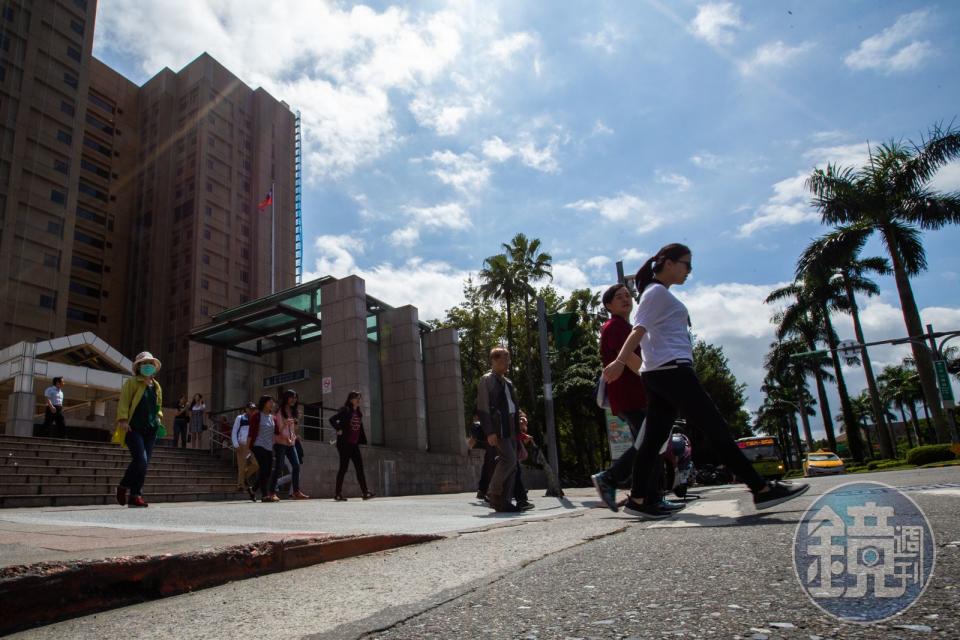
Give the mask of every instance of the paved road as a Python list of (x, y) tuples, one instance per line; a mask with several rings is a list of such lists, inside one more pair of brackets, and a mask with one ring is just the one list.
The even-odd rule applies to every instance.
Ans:
[(932, 584), (919, 603), (899, 618), (882, 626), (863, 627), (841, 624), (825, 616), (808, 601), (794, 576), (790, 552), (796, 522), (819, 493), (850, 478), (817, 478), (806, 497), (756, 515), (743, 489), (722, 487), (703, 491), (705, 498), (673, 520), (650, 525), (600, 509), (574, 509), (552, 518), (520, 519), (492, 529), (452, 534), (440, 541), (264, 577), (86, 617), (19, 634), (20, 638), (234, 638), (252, 634), (264, 638), (447, 638), (451, 637), (532, 638), (714, 637), (723, 638), (960, 638), (960, 468), (857, 475), (905, 488), (925, 511), (938, 539), (938, 561)]

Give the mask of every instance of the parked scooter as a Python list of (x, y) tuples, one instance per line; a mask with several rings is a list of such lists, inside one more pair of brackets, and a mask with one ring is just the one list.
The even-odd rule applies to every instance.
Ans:
[(734, 481), (734, 475), (721, 465), (706, 464), (696, 471), (696, 483), (699, 485), (718, 485), (729, 484)]
[(664, 490), (673, 492), (678, 498), (685, 499), (689, 487), (694, 481), (694, 470), (692, 458), (692, 448), (690, 439), (675, 426), (661, 451), (661, 456), (664, 466)]

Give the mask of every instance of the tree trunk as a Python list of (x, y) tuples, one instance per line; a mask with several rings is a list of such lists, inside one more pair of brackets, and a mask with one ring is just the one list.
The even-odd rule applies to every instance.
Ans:
[[(921, 342), (910, 342), (923, 393), (930, 405), (936, 435), (939, 443), (951, 443), (951, 434), (940, 403), (931, 353), (921, 338)], [(891, 233), (884, 229), (884, 238), (891, 260), (905, 324), (908, 336), (916, 338), (924, 334), (924, 330), (908, 276), (900, 258), (899, 249)]]
[[(507, 326), (507, 348), (511, 355), (511, 359), (517, 355), (513, 353), (512, 324), (512, 305), (511, 301), (512, 293), (508, 292), (505, 298), (506, 304)], [(510, 370), (512, 376), (512, 363), (511, 361)]]
[(919, 420), (915, 402), (911, 401), (908, 406), (911, 414), (914, 438), (916, 442), (916, 446), (921, 446), (923, 442), (920, 437)]
[[(883, 408), (868, 352), (867, 347), (861, 347), (861, 357), (867, 383), (871, 406), (877, 431), (882, 458), (893, 458), (894, 447), (888, 432)], [(844, 272), (844, 282), (850, 305), (856, 339), (862, 345), (865, 341), (855, 296), (847, 274)]]
[(797, 452), (798, 463), (798, 468), (802, 468), (803, 453), (801, 443), (798, 425), (795, 414), (791, 413), (790, 418), (791, 430), (795, 449)]
[(868, 455), (867, 457), (871, 459), (873, 458), (873, 446), (872, 439), (870, 435), (870, 430), (869, 425), (864, 420), (862, 424), (862, 429), (865, 437)]
[(822, 305), (821, 309), (829, 346), (831, 350), (831, 356), (835, 372), (837, 388), (841, 403), (842, 413), (846, 430), (848, 444), (851, 455), (856, 462), (860, 463), (864, 462), (864, 453), (862, 443), (859, 435), (858, 422), (855, 417), (843, 374), (838, 353), (836, 349), (837, 345), (836, 335), (835, 335), (826, 305)]
[[(825, 384), (822, 377), (819, 372), (814, 372), (820, 406), (820, 413), (830, 451), (837, 452), (837, 447), (833, 423)], [(817, 347), (816, 343), (811, 340), (808, 343), (808, 347), (811, 351), (815, 351)]]
[(904, 406), (902, 402), (898, 402), (899, 411), (900, 411), (905, 434), (908, 444), (908, 448), (913, 448), (915, 445), (913, 439), (911, 435), (911, 426), (908, 420), (906, 415)]
[(806, 404), (803, 398), (803, 391), (801, 388), (801, 397), (799, 401), (801, 410), (800, 413), (804, 434), (805, 443), (809, 453), (815, 450), (812, 438), (812, 434)]

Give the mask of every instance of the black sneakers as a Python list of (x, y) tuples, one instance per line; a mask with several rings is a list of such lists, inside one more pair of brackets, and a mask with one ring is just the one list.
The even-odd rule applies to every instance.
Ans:
[(526, 501), (517, 503), (517, 507), (523, 511), (527, 511), (532, 510), (535, 508), (534, 504), (528, 501)]
[(753, 498), (755, 508), (759, 510), (769, 508), (778, 505), (801, 495), (809, 489), (809, 485), (801, 483), (797, 484), (787, 484), (776, 481), (768, 482), (768, 490), (754, 491)]
[(638, 518), (642, 520), (659, 520), (667, 518), (674, 514), (673, 512), (662, 509), (659, 505), (654, 505), (638, 504), (632, 500), (628, 500), (625, 505), (623, 510), (627, 514)]

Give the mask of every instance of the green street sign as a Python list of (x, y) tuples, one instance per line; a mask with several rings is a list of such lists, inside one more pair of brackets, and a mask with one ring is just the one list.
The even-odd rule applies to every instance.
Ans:
[(937, 379), (937, 383), (940, 391), (941, 400), (947, 408), (953, 408), (955, 402), (946, 362), (942, 360), (936, 360), (934, 364)]
[(821, 356), (828, 354), (830, 350), (815, 350), (813, 351), (809, 351), (796, 353), (789, 356), (791, 359), (808, 357)]
[(555, 344), (558, 349), (563, 349), (568, 347), (573, 338), (576, 321), (576, 313), (556, 313), (549, 317)]

